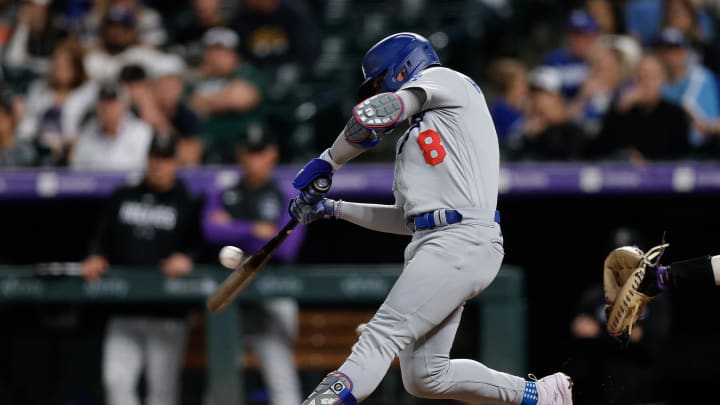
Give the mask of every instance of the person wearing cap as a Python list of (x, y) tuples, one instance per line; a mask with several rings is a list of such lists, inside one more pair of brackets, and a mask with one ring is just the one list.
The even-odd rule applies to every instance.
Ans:
[(161, 114), (169, 126), (166, 131), (177, 135), (179, 140), (178, 153), (179, 160), (182, 165), (191, 166), (198, 165), (202, 162), (204, 147), (201, 137), (201, 123), (199, 117), (183, 98), (186, 85), (185, 79), (186, 71), (185, 63), (179, 56), (169, 54), (156, 62), (151, 72), (152, 78), (151, 87)]
[(205, 49), (198, 73), (199, 77), (192, 91), (190, 105), (203, 121), (203, 135), (205, 136), (206, 160), (211, 163), (234, 163), (233, 146), (241, 139), (237, 136), (245, 132), (247, 125), (259, 119), (261, 103), (263, 98), (261, 80), (256, 71), (249, 65), (242, 61), (237, 51), (239, 40), (235, 32), (226, 28), (214, 28), (207, 31), (203, 37)]
[(157, 11), (145, 4), (146, 2), (138, 0), (111, 0), (109, 1), (94, 1), (92, 9), (84, 16), (83, 27), (84, 41), (86, 45), (94, 45), (97, 41), (97, 35), (101, 30), (106, 13), (113, 8), (120, 9), (133, 20), (133, 25), (137, 27), (137, 33), (139, 42), (146, 46), (159, 47), (163, 45), (167, 39), (167, 34), (163, 25), (163, 20), (161, 15)]
[(128, 8), (121, 6), (114, 6), (109, 8), (103, 16), (99, 30), (100, 34), (100, 41), (96, 46), (90, 47), (85, 57), (85, 66), (90, 79), (100, 82), (117, 80), (120, 72), (124, 66), (134, 64), (141, 66), (146, 70), (150, 70), (155, 61), (162, 56), (162, 52), (143, 45), (140, 40), (137, 17)]
[(119, 85), (112, 83), (107, 83), (100, 86), (96, 111), (93, 118), (82, 128), (81, 134), (71, 153), (70, 162), (72, 168), (86, 170), (138, 170), (144, 168), (147, 160), (147, 153), (152, 137), (152, 129), (148, 124), (137, 118), (129, 111), (126, 92)]
[(21, 2), (17, 17), (16, 23), (11, 37), (4, 50), (2, 62), (11, 70), (30, 72), (37, 75), (41, 75), (47, 73), (50, 67), (50, 58), (56, 45), (66, 37), (66, 33), (54, 24), (54, 17), (50, 6), (50, 0), (25, 0)]
[[(237, 149), (237, 159), (243, 175), (237, 184), (226, 188), (208, 190), (202, 216), (202, 230), (206, 241), (217, 248), (229, 244), (235, 245), (249, 253), (256, 251), (272, 238), (289, 219), (286, 208), (289, 199), (273, 177), (273, 170), (278, 158), (278, 147), (265, 128), (257, 124), (250, 125), (243, 141)], [(288, 297), (264, 301), (255, 305), (242, 305), (244, 340), (255, 353), (259, 360), (272, 405), (286, 405), (302, 403), (299, 380), (293, 358), (293, 344), (297, 329), (297, 303)], [(305, 229), (298, 227), (281, 246), (272, 259), (285, 262), (293, 260), (303, 239)]]
[(623, 89), (619, 98), (611, 107), (603, 122), (602, 130), (591, 142), (588, 148), (588, 157), (608, 159), (607, 158), (627, 160), (632, 162), (639, 163), (656, 160), (669, 160), (686, 158), (690, 150), (687, 134), (689, 122), (682, 108), (663, 99), (661, 93), (667, 79), (665, 69), (656, 56), (645, 55), (636, 66), (633, 79), (629, 85)]
[(319, 49), (319, 37), (313, 15), (305, 1), (257, 0), (244, 0), (237, 14), (230, 25), (238, 33), (242, 43), (240, 49), (242, 55), (253, 63), (264, 68), (289, 63), (305, 66), (311, 66), (316, 60)]
[(663, 99), (681, 106), (691, 118), (692, 124), (688, 134), (690, 144), (695, 148), (700, 148), (710, 140), (700, 131), (702, 123), (720, 121), (720, 104), (717, 83), (713, 75), (695, 60), (687, 37), (681, 32), (673, 28), (667, 28), (662, 31), (657, 41), (659, 55), (668, 73), (667, 83), (662, 90)]
[[(174, 137), (155, 133), (147, 155), (148, 163), (140, 184), (119, 187), (110, 198), (90, 246), (89, 253), (81, 266), (83, 275), (88, 282), (92, 283), (113, 270), (113, 266), (134, 267), (139, 271), (160, 271), (168, 280), (180, 277), (192, 271), (194, 254), (198, 245), (197, 213), (194, 202), (186, 186), (176, 175), (178, 164), (176, 157), (177, 143)], [(184, 357), (187, 329), (185, 317), (189, 308), (174, 303), (170, 304), (145, 303), (116, 305), (107, 324), (103, 348), (102, 377), (105, 389), (106, 405), (139, 405), (138, 383), (144, 369), (146, 385), (146, 397), (144, 403), (148, 405), (178, 405), (180, 373)]]
[(568, 18), (567, 32), (565, 38), (565, 46), (552, 51), (546, 55), (542, 64), (556, 68), (560, 74), (562, 82), (562, 93), (568, 98), (573, 98), (589, 74), (589, 59), (590, 53), (600, 37), (600, 27), (592, 16), (584, 9), (573, 10)]
[(552, 67), (542, 66), (532, 70), (530, 74), (530, 104), (522, 135), (510, 145), (512, 158), (524, 160), (543, 160), (547, 161), (570, 160), (576, 160), (582, 158), (587, 137), (583, 130), (570, 119), (567, 104), (562, 94), (562, 84), (561, 73)]

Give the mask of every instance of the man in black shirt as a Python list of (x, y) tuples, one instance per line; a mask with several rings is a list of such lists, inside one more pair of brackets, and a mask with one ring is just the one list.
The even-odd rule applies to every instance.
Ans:
[[(184, 184), (177, 178), (176, 141), (174, 137), (155, 135), (151, 145), (144, 179), (139, 185), (122, 187), (115, 192), (101, 221), (97, 235), (92, 242), (89, 256), (82, 264), (83, 274), (88, 281), (96, 280), (113, 265), (155, 267), (168, 278), (180, 277), (193, 269), (192, 253), (196, 233), (193, 202)], [(144, 364), (147, 384), (147, 398), (145, 403), (149, 405), (177, 405), (178, 379), (185, 348), (186, 327), (183, 310), (150, 304), (138, 307), (124, 306), (108, 323), (104, 345), (103, 377), (108, 405), (131, 405), (140, 404), (136, 386)]]

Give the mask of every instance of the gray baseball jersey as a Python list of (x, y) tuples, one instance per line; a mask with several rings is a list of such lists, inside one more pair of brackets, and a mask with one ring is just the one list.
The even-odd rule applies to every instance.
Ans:
[(408, 81), (401, 89), (420, 88), (426, 93), (426, 100), (420, 113), (411, 118), (411, 125), (407, 132), (397, 141), (394, 191), (397, 202), (403, 206), (406, 217), (442, 208), (480, 208), (492, 211), (496, 209), (499, 175), (499, 148), (496, 132), (485, 99), (478, 85), (470, 78), (456, 71), (442, 67), (433, 67), (423, 71)]

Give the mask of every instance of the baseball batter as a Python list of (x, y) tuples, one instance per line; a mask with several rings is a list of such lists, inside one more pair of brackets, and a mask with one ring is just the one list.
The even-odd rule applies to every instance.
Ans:
[(353, 108), (353, 115), (332, 147), (304, 166), (292, 184), (303, 191), (316, 177), (329, 177), (345, 163), (379, 142), (402, 120), (409, 120), (410, 128), (397, 140), (394, 179), (395, 205), (362, 204), (326, 199), (310, 204), (303, 193), (291, 201), (289, 209), (293, 217), (305, 224), (321, 218), (343, 219), (372, 230), (400, 234), (412, 234), (412, 241), (406, 248), (404, 269), (385, 301), (363, 331), (351, 354), (341, 367), (328, 375), (305, 401), (303, 405), (354, 404), (367, 398), (380, 383), (394, 357), (399, 355), (403, 382), (407, 392), (419, 397), (463, 400), (475, 403), (485, 400), (516, 404), (571, 404), (571, 380), (561, 372), (533, 382), (493, 370), (473, 360), (450, 360), (449, 355), (465, 302), (483, 291), (495, 278), (504, 256), (503, 243), (496, 207), (499, 172), (499, 157), (497, 136), (481, 89), (469, 77), (440, 65), (439, 58), (426, 38), (413, 33), (399, 33), (381, 40), (366, 53), (362, 66), (365, 80), (360, 90), (364, 101)]

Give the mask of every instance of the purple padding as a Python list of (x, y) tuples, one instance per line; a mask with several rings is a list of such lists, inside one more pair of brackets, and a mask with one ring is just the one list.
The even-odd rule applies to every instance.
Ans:
[[(707, 163), (680, 162), (676, 163), (657, 163), (640, 166), (616, 163), (588, 164), (542, 163), (519, 163), (503, 165), (500, 172), (500, 193), (506, 195), (570, 194), (611, 194), (720, 192), (720, 163)], [(141, 174), (136, 172), (95, 172), (91, 173), (66, 170), (44, 170), (10, 170), (0, 171), (0, 199), (36, 198), (41, 199), (66, 198), (105, 198), (116, 187), (138, 179)], [(392, 199), (393, 168), (391, 164), (357, 165), (350, 164), (335, 174), (330, 196), (361, 200), (367, 198)], [(195, 194), (202, 194), (215, 187), (224, 187), (239, 176), (236, 167), (207, 167), (182, 171), (180, 175)], [(300, 166), (278, 166), (276, 175), (287, 196), (297, 194), (290, 184)]]

